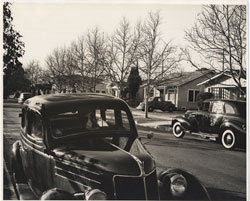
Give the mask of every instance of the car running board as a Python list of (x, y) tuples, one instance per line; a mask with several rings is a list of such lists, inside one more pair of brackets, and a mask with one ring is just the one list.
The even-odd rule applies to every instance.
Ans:
[(199, 133), (195, 132), (192, 132), (188, 131), (189, 134), (198, 135), (204, 138), (218, 138), (219, 136), (219, 134), (213, 134), (207, 133), (197, 132)]

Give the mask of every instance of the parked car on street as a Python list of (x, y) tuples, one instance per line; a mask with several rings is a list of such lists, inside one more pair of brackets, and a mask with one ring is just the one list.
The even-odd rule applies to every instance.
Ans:
[(202, 105), (202, 109), (197, 111), (187, 111), (184, 116), (178, 117), (172, 120), (173, 135), (178, 138), (182, 137), (187, 133), (197, 133), (203, 136), (208, 137), (213, 137), (222, 144), (224, 148), (228, 149), (232, 149), (238, 146), (245, 147), (246, 143), (246, 101), (226, 100), (205, 100)]
[[(153, 110), (158, 109), (162, 110), (163, 111), (167, 111), (171, 112), (175, 110), (176, 108), (174, 104), (170, 101), (164, 101), (162, 97), (150, 97), (148, 101), (148, 110), (149, 112), (153, 112)], [(141, 102), (137, 108), (138, 109), (142, 110), (143, 112), (145, 109), (145, 102)]]
[(27, 182), (38, 199), (52, 200), (61, 199), (80, 199), (93, 200), (118, 199), (127, 200), (131, 199), (140, 200), (148, 199), (155, 200), (161, 199), (196, 200), (211, 200), (204, 186), (191, 174), (181, 169), (169, 168), (158, 174), (156, 170), (156, 164), (152, 156), (138, 138), (137, 130), (130, 109), (124, 101), (112, 96), (97, 94), (58, 94), (56, 95), (48, 95), (36, 96), (25, 101), (22, 109), (21, 118), (20, 139), (13, 144), (12, 151), (12, 177), (16, 184)]
[(29, 98), (33, 97), (31, 96), (33, 95), (29, 92), (22, 92), (19, 97), (18, 99), (18, 103), (22, 103)]

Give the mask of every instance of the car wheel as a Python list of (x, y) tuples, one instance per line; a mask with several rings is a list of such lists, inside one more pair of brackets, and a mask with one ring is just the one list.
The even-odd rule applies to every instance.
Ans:
[(148, 112), (153, 112), (153, 110), (154, 110), (152, 106), (151, 106), (149, 107), (148, 108)]
[(173, 110), (173, 107), (171, 107), (167, 110), (170, 112), (173, 112), (174, 108)]
[(236, 142), (236, 138), (234, 132), (232, 130), (228, 129), (229, 130), (225, 130), (222, 135), (221, 140), (221, 142), (224, 148), (229, 149), (233, 149), (235, 146)]
[(182, 138), (185, 134), (185, 133), (180, 123), (181, 122), (175, 122), (173, 126), (173, 135), (177, 138)]

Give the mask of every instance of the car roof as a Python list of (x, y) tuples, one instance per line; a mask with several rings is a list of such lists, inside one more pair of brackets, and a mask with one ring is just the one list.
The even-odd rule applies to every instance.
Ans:
[(61, 108), (68, 107), (70, 107), (81, 104), (87, 104), (92, 105), (98, 102), (114, 104), (122, 104), (126, 103), (122, 100), (116, 97), (104, 94), (90, 93), (74, 93), (70, 94), (54, 94), (35, 96), (31, 98), (30, 98), (24, 102), (24, 107), (29, 107), (39, 111), (44, 110), (48, 113), (52, 113)]

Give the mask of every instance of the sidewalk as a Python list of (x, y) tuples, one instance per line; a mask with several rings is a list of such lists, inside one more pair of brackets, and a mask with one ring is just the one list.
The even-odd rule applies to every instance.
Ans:
[(168, 112), (164, 112), (158, 111), (151, 113), (153, 112), (149, 112), (148, 115), (149, 118), (144, 118), (144, 112), (133, 108), (131, 108), (132, 113), (137, 127), (142, 128), (149, 128), (158, 130), (163, 131), (170, 131), (171, 129), (171, 125), (172, 119), (173, 119), (178, 116), (182, 116), (184, 113), (184, 111), (175, 111), (170, 113)]

